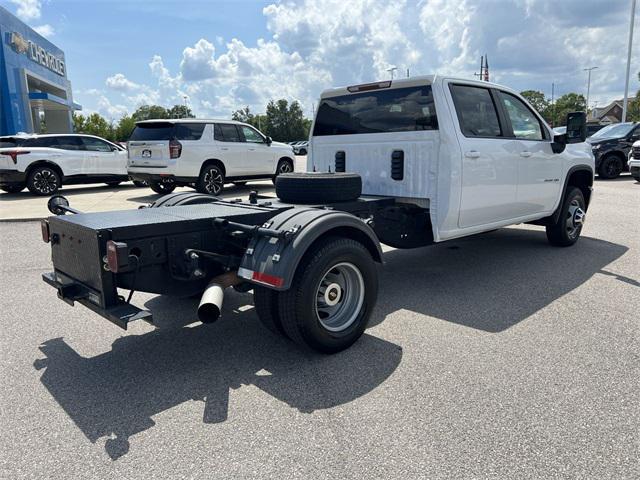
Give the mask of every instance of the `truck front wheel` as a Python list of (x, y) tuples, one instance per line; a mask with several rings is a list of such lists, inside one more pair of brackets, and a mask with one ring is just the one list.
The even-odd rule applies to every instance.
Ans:
[(582, 191), (576, 187), (571, 187), (565, 196), (560, 214), (557, 221), (553, 225), (549, 225), (545, 228), (549, 243), (556, 246), (571, 246), (578, 240), (583, 226), (586, 214), (586, 203)]
[(322, 241), (306, 254), (298, 266), (290, 289), (278, 294), (279, 317), (283, 330), (290, 339), (302, 346), (323, 353), (336, 353), (349, 347), (360, 338), (366, 328), (377, 298), (378, 283), (376, 266), (370, 253), (360, 242), (346, 238), (331, 237)]

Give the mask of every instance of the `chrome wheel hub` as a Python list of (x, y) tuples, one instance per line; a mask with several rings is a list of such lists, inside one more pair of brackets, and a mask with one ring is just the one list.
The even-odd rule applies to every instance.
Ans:
[(340, 332), (351, 326), (358, 317), (364, 303), (364, 295), (365, 289), (363, 276), (358, 268), (351, 263), (343, 262), (333, 266), (323, 275), (316, 292), (316, 304), (315, 308), (317, 317), (321, 325), (330, 332)]
[(292, 171), (291, 165), (287, 162), (283, 162), (280, 167), (279, 172), (280, 174), (289, 173)]
[(205, 175), (204, 180), (205, 188), (208, 193), (216, 195), (222, 190), (223, 186), (223, 179), (221, 173), (216, 169), (210, 169)]
[(570, 238), (575, 238), (579, 233), (584, 223), (586, 217), (586, 213), (583, 209), (581, 204), (578, 199), (573, 199), (569, 207), (567, 216), (566, 225), (567, 232)]
[(33, 177), (34, 181), (34, 185), (39, 192), (44, 193), (51, 193), (57, 189), (57, 180), (55, 175), (52, 171), (44, 169), (38, 172)]

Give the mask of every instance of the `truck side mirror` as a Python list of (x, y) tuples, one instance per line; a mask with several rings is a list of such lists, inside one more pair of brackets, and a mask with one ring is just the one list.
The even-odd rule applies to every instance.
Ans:
[(567, 115), (566, 144), (575, 143), (580, 143), (586, 140), (586, 112), (572, 112)]
[(267, 145), (271, 145), (273, 141), (271, 137), (269, 136), (267, 136), (265, 140), (267, 144)]

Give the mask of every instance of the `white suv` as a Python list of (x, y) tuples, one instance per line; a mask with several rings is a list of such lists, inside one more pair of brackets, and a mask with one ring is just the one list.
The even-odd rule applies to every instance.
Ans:
[(226, 183), (245, 184), (248, 180), (263, 179), (274, 179), (278, 174), (292, 172), (294, 168), (294, 154), (291, 146), (273, 141), (250, 125), (234, 121), (193, 119), (172, 119), (168, 120), (149, 120), (138, 122), (128, 142), (128, 174), (135, 180), (146, 181), (156, 193), (170, 193), (177, 186), (193, 186), (200, 192), (216, 195), (220, 193)]
[(75, 134), (46, 134), (44, 135), (17, 135), (0, 137), (0, 189), (9, 193), (17, 193), (27, 187), (31, 193), (38, 195), (51, 195), (64, 184), (106, 183), (111, 187), (128, 180), (126, 168), (127, 155), (125, 149), (120, 146), (96, 136)]

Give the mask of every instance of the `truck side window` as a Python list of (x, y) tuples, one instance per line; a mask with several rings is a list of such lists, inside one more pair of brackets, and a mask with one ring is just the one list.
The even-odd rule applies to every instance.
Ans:
[(503, 135), (499, 121), (497, 111), (488, 88), (465, 85), (452, 85), (450, 87), (462, 133), (468, 137), (497, 137)]
[[(215, 136), (216, 140), (228, 142), (242, 142), (239, 132), (235, 124), (219, 124), (220, 132), (222, 137), (220, 140), (217, 135)], [(215, 135), (215, 128), (214, 133)]]
[(513, 95), (505, 92), (500, 92), (500, 97), (510, 121), (515, 138), (530, 140), (544, 140), (543, 130), (540, 121), (535, 115), (523, 102)]

